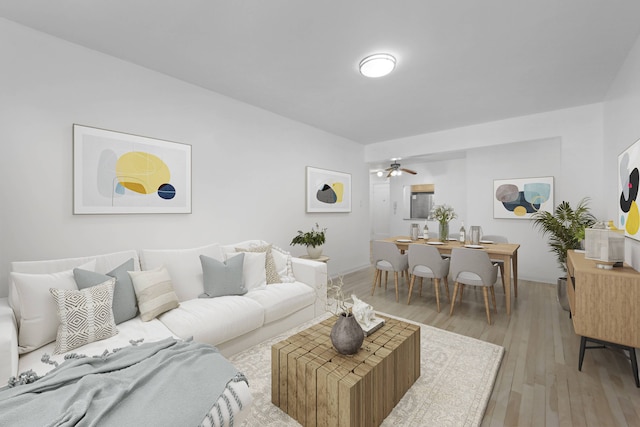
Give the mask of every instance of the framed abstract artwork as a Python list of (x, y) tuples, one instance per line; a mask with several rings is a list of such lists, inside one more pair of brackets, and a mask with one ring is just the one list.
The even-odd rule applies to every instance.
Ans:
[(494, 218), (517, 219), (529, 219), (536, 211), (544, 211), (553, 212), (554, 206), (554, 177), (537, 177), (535, 178), (517, 178), (501, 180), (494, 180), (493, 197), (493, 202)]
[(124, 214), (147, 213), (191, 213), (191, 149), (190, 145), (73, 124), (73, 214)]
[(306, 212), (351, 212), (351, 174), (316, 168), (307, 166), (306, 171)]
[(638, 205), (638, 197), (640, 157), (640, 139), (632, 145), (618, 156), (618, 204), (619, 222), (618, 227), (624, 229), (625, 235), (636, 240), (640, 240), (640, 215)]

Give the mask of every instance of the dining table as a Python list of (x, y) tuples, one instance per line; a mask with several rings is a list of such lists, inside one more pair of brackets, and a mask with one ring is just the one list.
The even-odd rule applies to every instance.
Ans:
[(412, 240), (409, 236), (396, 236), (380, 240), (395, 243), (402, 254), (409, 249), (409, 245), (414, 244), (427, 244), (435, 246), (442, 255), (450, 255), (452, 250), (456, 248), (469, 247), (487, 252), (491, 259), (502, 261), (504, 265), (505, 295), (506, 299), (506, 311), (509, 316), (511, 313), (511, 282), (513, 277), (514, 298), (517, 298), (518, 260), (518, 250), (520, 245), (516, 243), (499, 243), (481, 240), (478, 245), (465, 244), (455, 240), (451, 240), (441, 241), (437, 238)]

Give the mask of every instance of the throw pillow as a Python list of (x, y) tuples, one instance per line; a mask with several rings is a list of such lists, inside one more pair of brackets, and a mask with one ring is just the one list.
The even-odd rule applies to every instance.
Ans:
[(164, 250), (143, 250), (141, 253), (142, 270), (151, 270), (163, 266), (167, 269), (172, 279), (176, 285), (175, 291), (179, 301), (184, 301), (196, 298), (203, 292), (203, 273), (199, 256), (204, 255), (222, 261), (225, 259), (220, 245), (218, 243), (200, 247), (188, 249)]
[(102, 284), (81, 290), (49, 289), (57, 306), (57, 313), (60, 324), (58, 328), (54, 354), (61, 354), (90, 343), (112, 337), (118, 333), (113, 314), (112, 304), (114, 292), (115, 278), (110, 278)]
[(80, 290), (99, 285), (103, 283), (112, 277), (116, 279), (113, 298), (113, 313), (116, 324), (129, 320), (137, 316), (138, 311), (136, 297), (132, 282), (128, 272), (134, 270), (134, 259), (131, 258), (105, 275), (91, 271), (84, 270), (77, 268), (73, 270), (74, 277), (78, 287)]
[[(11, 277), (19, 297), (21, 315), (19, 324), (18, 345), (20, 354), (32, 351), (55, 340), (59, 323), (56, 305), (49, 291), (50, 288), (54, 288), (70, 290), (78, 290), (73, 275), (72, 269), (51, 274), (11, 273)], [(79, 267), (90, 270), (95, 268), (96, 261), (93, 260)]]
[(129, 271), (137, 299), (141, 318), (144, 321), (149, 321), (163, 313), (178, 307), (179, 303), (172, 284), (170, 275), (165, 267), (162, 266), (154, 270), (138, 271)]
[(280, 248), (276, 246), (272, 246), (272, 253), (276, 267), (277, 272), (280, 277), (280, 283), (292, 283), (296, 281), (293, 271), (291, 258), (291, 253)]
[(227, 253), (227, 260), (242, 255), (244, 256), (243, 269), (243, 279), (245, 288), (247, 291), (251, 291), (261, 289), (265, 289), (267, 285), (265, 269), (265, 253), (240, 252), (238, 253)]
[(271, 246), (270, 244), (261, 246), (244, 248), (240, 247), (236, 247), (236, 252), (265, 252), (265, 262), (266, 282), (267, 284), (280, 283), (280, 277), (277, 272), (275, 262), (272, 253)]
[(217, 260), (200, 254), (200, 258), (203, 270), (204, 288), (204, 293), (199, 296), (201, 298), (210, 298), (229, 295), (244, 295), (247, 291), (243, 282), (243, 274), (244, 254), (239, 254), (239, 256), (233, 257), (223, 262)]

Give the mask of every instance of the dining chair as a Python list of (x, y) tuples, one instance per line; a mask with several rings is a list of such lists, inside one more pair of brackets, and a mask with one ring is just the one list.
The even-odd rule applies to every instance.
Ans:
[(494, 310), (497, 314), (497, 308), (494, 289), (494, 284), (497, 279), (498, 266), (492, 263), (487, 253), (481, 250), (465, 248), (453, 248), (451, 255), (451, 263), (450, 270), (452, 278), (454, 281), (454, 289), (451, 301), (450, 316), (453, 312), (456, 298), (460, 289), (460, 301), (462, 298), (462, 293), (464, 285), (478, 286), (482, 287), (484, 297), (487, 320), (490, 325), (491, 320), (488, 296), (488, 289), (490, 289)]
[(387, 286), (386, 280), (390, 271), (394, 271), (394, 277), (396, 298), (396, 302), (399, 302), (398, 287), (398, 273), (402, 271), (405, 275), (405, 281), (407, 281), (408, 273), (408, 254), (401, 254), (394, 242), (378, 241), (373, 241), (372, 248), (372, 260), (375, 267), (375, 274), (371, 294), (373, 297), (377, 282), (381, 287), (382, 271), (385, 271), (385, 291)]
[[(483, 235), (481, 240), (490, 241), (497, 243), (508, 243), (507, 237), (499, 235)], [(498, 265), (500, 272), (501, 279), (503, 287), (503, 291), (506, 292), (506, 286), (504, 276), (504, 261), (500, 260), (491, 259), (491, 262)], [(517, 289), (516, 292), (517, 294)]]
[(437, 310), (440, 313), (440, 295), (439, 291), (441, 279), (444, 283), (447, 299), (450, 300), (449, 290), (447, 277), (449, 272), (450, 259), (443, 259), (435, 246), (420, 244), (410, 244), (408, 252), (409, 273), (411, 277), (407, 302), (409, 306), (416, 277), (420, 277), (420, 296), (421, 296), (423, 280), (425, 278), (432, 279), (436, 296)]

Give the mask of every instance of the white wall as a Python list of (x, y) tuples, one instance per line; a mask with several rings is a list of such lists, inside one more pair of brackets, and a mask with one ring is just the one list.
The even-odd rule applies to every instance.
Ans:
[[(365, 147), (365, 161), (374, 164), (395, 157), (407, 158), (428, 154), (464, 150), (468, 153), (463, 165), (444, 170), (441, 178), (464, 182), (464, 188), (455, 191), (465, 192), (464, 201), (458, 206), (454, 206), (467, 225), (481, 225), (485, 234), (505, 234), (513, 242), (520, 243), (519, 260), (519, 277), (553, 284), (561, 272), (540, 233), (534, 231), (530, 221), (512, 220), (494, 220), (491, 205), (494, 179), (542, 176), (555, 176), (555, 205), (564, 200), (574, 204), (588, 195), (593, 214), (602, 219), (611, 219), (605, 200), (603, 177), (616, 174), (611, 167), (604, 168), (603, 155), (602, 103), (531, 115), (373, 144)], [(446, 161), (443, 165), (455, 165), (457, 161)], [(452, 225), (451, 232), (456, 232), (459, 225)], [(442, 197), (436, 184), (437, 200)], [(408, 227), (404, 227), (401, 234), (406, 234)], [(446, 195), (447, 199), (456, 196)]]
[[(302, 247), (289, 248), (288, 244), (299, 228), (308, 229), (316, 222), (329, 229), (325, 253), (331, 256), (328, 272), (335, 274), (368, 265), (369, 213), (368, 171), (363, 161), (363, 146), (206, 90), (0, 19), (0, 50), (3, 54), (0, 84), (0, 177), (2, 181), (0, 219), (0, 296), (7, 295), (6, 281), (9, 262), (97, 254), (133, 248), (188, 248), (213, 242), (230, 243), (251, 238), (261, 238), (298, 254), (305, 253)], [(74, 123), (191, 144), (192, 152), (193, 213), (189, 215), (72, 215), (72, 127)], [(307, 165), (352, 173), (353, 211), (347, 214), (305, 214), (305, 169)]]
[[(605, 175), (605, 188), (607, 215), (619, 224), (618, 217), (619, 195), (618, 191), (617, 156), (640, 138), (640, 38), (638, 38), (612, 85), (604, 103), (604, 144), (602, 153), (606, 170), (611, 172)], [(640, 242), (627, 238), (625, 249), (626, 261), (633, 266), (636, 270), (640, 270)]]

